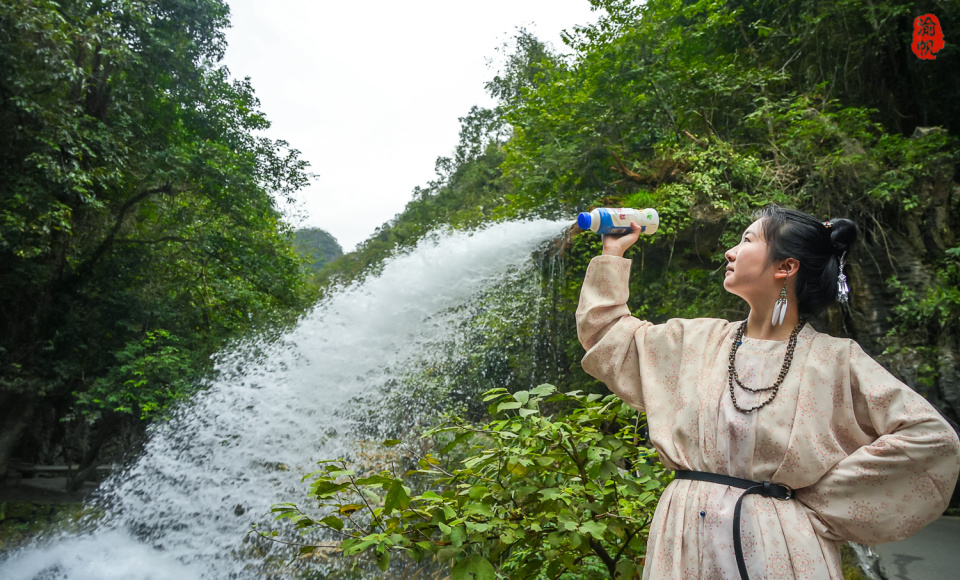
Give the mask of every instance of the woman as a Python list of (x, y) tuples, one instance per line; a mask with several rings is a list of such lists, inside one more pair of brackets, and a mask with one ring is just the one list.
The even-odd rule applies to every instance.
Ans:
[(640, 228), (622, 237), (603, 237), (603, 255), (593, 259), (588, 268), (577, 312), (578, 335), (586, 351), (582, 367), (634, 408), (646, 412), (650, 439), (665, 467), (678, 471), (676, 479), (665, 489), (651, 525), (643, 578), (709, 579), (760, 578), (841, 579), (838, 547), (844, 539), (872, 545), (906, 538), (939, 516), (947, 506), (960, 470), (960, 443), (954, 430), (927, 401), (888, 373), (852, 340), (831, 337), (815, 330), (803, 319), (822, 311), (834, 299), (846, 300), (845, 255), (857, 236), (856, 224), (843, 218), (824, 223), (804, 213), (770, 206), (746, 229), (739, 244), (726, 252), (725, 289), (743, 298), (751, 308), (746, 321), (672, 319), (658, 326), (632, 317), (626, 307), (630, 261), (621, 256), (638, 239)]

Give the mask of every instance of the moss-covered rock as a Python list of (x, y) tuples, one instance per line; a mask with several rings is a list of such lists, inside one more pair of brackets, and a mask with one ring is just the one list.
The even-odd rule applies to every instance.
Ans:
[(80, 503), (42, 503), (20, 502), (0, 502), (0, 553), (16, 549), (49, 532), (58, 531), (78, 531), (96, 521), (103, 511)]

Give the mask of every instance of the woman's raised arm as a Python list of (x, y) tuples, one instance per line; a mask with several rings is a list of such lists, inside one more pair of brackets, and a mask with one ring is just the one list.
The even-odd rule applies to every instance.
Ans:
[(579, 340), (587, 352), (582, 361), (582, 366), (587, 373), (603, 382), (634, 409), (643, 410), (638, 350), (636, 342), (636, 330), (652, 324), (632, 317), (626, 304), (629, 292), (628, 285), (631, 261), (615, 255), (602, 255), (593, 259), (589, 265), (582, 289), (576, 316)]

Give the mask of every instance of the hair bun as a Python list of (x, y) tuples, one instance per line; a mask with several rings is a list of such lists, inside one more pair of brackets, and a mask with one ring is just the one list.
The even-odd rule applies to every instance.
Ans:
[(858, 236), (858, 228), (855, 223), (851, 220), (843, 218), (830, 219), (830, 239), (835, 251), (838, 256), (848, 251), (850, 247), (854, 244)]

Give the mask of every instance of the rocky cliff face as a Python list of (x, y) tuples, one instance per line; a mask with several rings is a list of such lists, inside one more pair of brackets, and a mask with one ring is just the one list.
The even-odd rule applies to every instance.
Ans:
[(902, 380), (935, 404), (956, 427), (960, 424), (960, 367), (958, 363), (958, 337), (947, 330), (934, 335), (917, 336), (907, 343), (900, 337), (886, 337), (892, 326), (890, 321), (895, 307), (900, 304), (900, 293), (886, 281), (895, 275), (903, 286), (921, 291), (930, 287), (934, 280), (930, 266), (925, 264), (914, 240), (897, 232), (888, 232), (885, 245), (874, 243), (861, 245), (860, 260), (851, 270), (851, 308), (843, 314), (841, 333), (856, 340), (873, 356)]
[[(903, 290), (914, 293), (919, 303), (929, 292), (950, 291), (951, 279), (943, 277), (944, 263), (957, 258), (947, 251), (960, 245), (960, 185), (955, 180), (955, 169), (950, 159), (945, 156), (930, 165), (933, 169), (929, 178), (914, 185), (917, 208), (909, 212), (893, 212), (877, 217), (875, 223), (863, 225), (865, 235), (851, 270), (851, 309), (843, 313), (841, 333), (856, 339), (866, 350), (906, 383), (926, 397), (941, 410), (956, 428), (960, 423), (960, 328), (946, 304), (931, 312), (914, 311), (903, 297)], [(886, 336), (898, 324), (905, 327), (904, 319), (917, 321), (910, 330), (899, 329), (895, 336)], [(895, 276), (902, 289), (888, 283)], [(906, 313), (895, 312), (905, 305)], [(918, 134), (930, 129), (917, 129)], [(930, 319), (923, 325), (920, 319)]]

